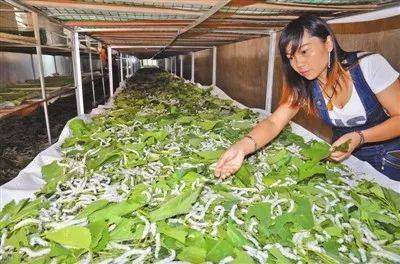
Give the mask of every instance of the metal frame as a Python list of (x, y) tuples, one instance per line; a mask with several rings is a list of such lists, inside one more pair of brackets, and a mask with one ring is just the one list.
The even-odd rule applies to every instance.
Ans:
[(215, 45), (212, 50), (212, 60), (213, 58), (212, 67), (212, 86), (216, 87), (216, 80), (217, 74), (216, 76), (217, 68), (217, 48)]
[(177, 75), (177, 57), (175, 56), (173, 57), (174, 61), (174, 74)]
[(180, 63), (180, 78), (183, 78), (183, 55), (179, 55)]
[(270, 35), (269, 46), (269, 51), (267, 77), (266, 92), (265, 109), (267, 113), (271, 113), (272, 109), (272, 96), (273, 82), (274, 70), (276, 42), (276, 32), (272, 32)]
[(36, 42), (36, 46), (37, 58), (39, 69), (39, 76), (41, 88), (42, 97), (43, 101), (43, 106), (46, 126), (48, 141), (50, 145), (52, 143), (52, 141), (49, 118), (48, 113), (48, 105), (46, 92), (44, 75), (44, 71), (42, 53), (41, 46), (39, 29), (38, 18), (37, 14), (32, 12), (31, 14), (34, 32), (34, 34)]
[(83, 89), (82, 86), (81, 63), (80, 58), (80, 45), (79, 36), (78, 32), (74, 31), (72, 33), (72, 44), (73, 48), (72, 50), (72, 54), (74, 73), (74, 78), (76, 90), (77, 111), (78, 116), (84, 114)]
[(113, 87), (113, 78), (112, 61), (112, 50), (111, 46), (107, 46), (108, 63), (109, 79), (109, 90), (110, 98), (112, 98), (114, 94)]
[(126, 66), (126, 78), (129, 78), (129, 61), (128, 60), (129, 56), (127, 54), (126, 56), (126, 60), (125, 58)]
[(124, 68), (123, 70), (123, 56), (121, 52), (120, 55), (120, 76), (121, 82), (120, 80), (120, 85), (121, 87), (124, 83), (124, 79), (123, 74), (124, 76), (123, 72)]
[(195, 57), (194, 52), (191, 52), (191, 82), (194, 83), (195, 79)]
[(35, 67), (34, 63), (33, 54), (30, 54), (31, 56), (30, 55), (31, 59), (31, 65), (32, 69), (33, 79), (36, 79), (36, 74)]
[(53, 55), (53, 59), (54, 63), (55, 71), (56, 74), (60, 74), (58, 72), (56, 59), (56, 55)]
[(92, 103), (93, 107), (96, 106), (96, 97), (95, 88), (93, 72), (93, 65), (92, 58), (91, 45), (90, 40), (88, 36), (85, 36), (86, 41), (86, 45), (89, 50), (89, 62), (91, 82), (92, 91), (93, 101)]
[(100, 60), (100, 66), (101, 72), (102, 82), (102, 86), (103, 98), (105, 101), (106, 96), (105, 87), (105, 83), (104, 74), (103, 63), (101, 59)]

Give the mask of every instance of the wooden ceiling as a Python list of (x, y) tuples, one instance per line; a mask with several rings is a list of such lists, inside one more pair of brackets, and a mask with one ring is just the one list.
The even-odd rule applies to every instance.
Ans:
[[(273, 0), (269, 1), (245, 0), (132, 0), (116, 0), (112, 1), (92, 0), (81, 1), (65, 0), (21, 0), (16, 2), (35, 8), (49, 16), (63, 22), (63, 24), (102, 41), (107, 45), (116, 46), (140, 46), (140, 48), (120, 49), (124, 52), (131, 52), (143, 58), (159, 58), (166, 57), (172, 54), (180, 54), (201, 49), (268, 35), (273, 30), (279, 30), (291, 20), (299, 16), (310, 12), (327, 19), (372, 11), (395, 4), (398, 0), (385, 0), (375, 1), (371, 0), (349, 1), (338, 0), (322, 1), (310, 1), (306, 4), (304, 0), (291, 1)], [(150, 46), (158, 48), (145, 48), (145, 46)], [(181, 48), (173, 48), (177, 46)]]

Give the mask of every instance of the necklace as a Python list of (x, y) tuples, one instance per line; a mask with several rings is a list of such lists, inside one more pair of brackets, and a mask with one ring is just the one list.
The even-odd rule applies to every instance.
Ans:
[(338, 82), (337, 81), (333, 87), (333, 91), (331, 95), (329, 95), (323, 87), (322, 83), (319, 81), (318, 81), (320, 85), (320, 86), (325, 94), (328, 98), (328, 100), (327, 105), (326, 103), (327, 109), (328, 111), (332, 111), (333, 109), (333, 104), (332, 99), (335, 94), (335, 89), (337, 85)]

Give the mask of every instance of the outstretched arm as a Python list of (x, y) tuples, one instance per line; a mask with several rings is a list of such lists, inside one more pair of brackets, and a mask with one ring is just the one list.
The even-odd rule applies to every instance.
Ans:
[(218, 177), (225, 178), (236, 172), (241, 166), (245, 156), (264, 146), (276, 137), (297, 113), (300, 108), (293, 108), (287, 103), (279, 106), (273, 114), (256, 125), (248, 135), (248, 137), (245, 137), (231, 146), (221, 157), (216, 165), (215, 174)]

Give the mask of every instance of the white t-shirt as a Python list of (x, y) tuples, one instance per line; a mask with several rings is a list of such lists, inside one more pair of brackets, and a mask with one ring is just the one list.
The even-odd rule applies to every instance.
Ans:
[[(378, 54), (373, 54), (361, 59), (359, 62), (360, 67), (365, 79), (372, 91), (376, 94), (384, 90), (392, 84), (399, 78), (399, 74), (387, 61), (384, 57)], [(366, 113), (360, 98), (353, 84), (352, 87), (352, 93), (350, 98), (343, 108), (337, 108), (334, 104), (333, 110), (328, 112), (333, 125), (342, 127), (345, 126), (351, 127), (365, 124), (366, 120)], [(324, 98), (326, 103), (329, 101), (325, 98)]]

